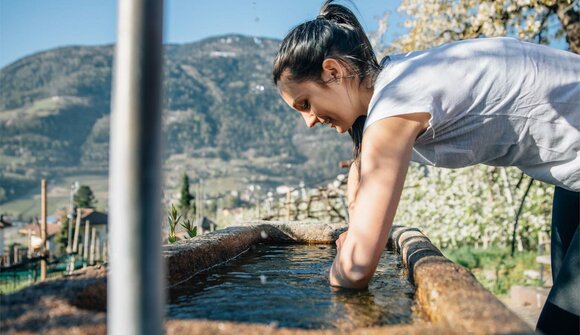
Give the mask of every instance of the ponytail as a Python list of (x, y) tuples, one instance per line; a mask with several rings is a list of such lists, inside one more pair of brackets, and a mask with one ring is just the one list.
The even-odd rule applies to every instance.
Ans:
[[(340, 62), (353, 74), (359, 78), (359, 85), (373, 81), (380, 68), (370, 42), (357, 18), (350, 9), (338, 4), (333, 0), (327, 0), (322, 4), (319, 15), (315, 19), (303, 23), (293, 28), (284, 39), (275, 58), (273, 66), (273, 81), (276, 86), (284, 73), (288, 71), (288, 79), (295, 82), (313, 81), (324, 84), (321, 78), (323, 60), (327, 58), (333, 58)], [(360, 116), (348, 131), (353, 141), (353, 157), (360, 169), (359, 163), (363, 129), (366, 116)]]

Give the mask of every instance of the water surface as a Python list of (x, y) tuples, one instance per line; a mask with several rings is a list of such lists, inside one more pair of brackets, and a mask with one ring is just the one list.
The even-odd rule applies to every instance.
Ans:
[(190, 319), (202, 319), (272, 324), (277, 326), (310, 329), (344, 329), (413, 322), (411, 309), (413, 302), (414, 288), (403, 275), (398, 257), (387, 251), (384, 252), (376, 273), (367, 290), (361, 291), (338, 290), (329, 286), (328, 279), (328, 271), (336, 254), (336, 249), (329, 245), (257, 245), (241, 257), (224, 265), (212, 269), (171, 290), (167, 314), (167, 318)]

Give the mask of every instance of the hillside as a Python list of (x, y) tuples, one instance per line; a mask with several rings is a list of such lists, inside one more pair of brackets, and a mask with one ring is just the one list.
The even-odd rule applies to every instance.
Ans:
[[(298, 115), (284, 104), (271, 82), (271, 63), (278, 46), (279, 40), (233, 35), (205, 39), (195, 43), (165, 46), (164, 115), (163, 127), (165, 134), (166, 187), (172, 188), (178, 175), (187, 171), (193, 179), (236, 179), (231, 188), (239, 188), (250, 183), (263, 184), (267, 189), (285, 183), (312, 182), (339, 172), (336, 162), (349, 158), (351, 145), (347, 134), (340, 136), (330, 129), (307, 129)], [(65, 47), (38, 53), (21, 59), (0, 70), (0, 204), (24, 196), (34, 188), (41, 177), (57, 180), (73, 175), (92, 173), (106, 175), (108, 162), (110, 98), (113, 46)]]

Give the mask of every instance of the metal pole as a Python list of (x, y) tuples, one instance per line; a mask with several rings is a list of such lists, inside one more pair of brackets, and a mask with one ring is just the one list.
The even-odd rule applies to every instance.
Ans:
[(161, 178), (161, 85), (163, 0), (120, 0), (118, 9), (118, 36), (115, 55), (112, 103), (109, 194), (110, 222), (110, 270), (108, 276), (108, 306), (107, 329), (109, 334), (135, 335), (140, 334), (159, 334), (163, 333), (164, 293), (164, 268), (161, 256), (160, 182)]

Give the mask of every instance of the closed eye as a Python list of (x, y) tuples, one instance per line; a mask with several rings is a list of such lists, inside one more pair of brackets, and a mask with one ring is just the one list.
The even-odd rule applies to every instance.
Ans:
[(310, 105), (308, 101), (309, 100), (305, 100), (300, 104), (298, 106), (299, 110), (304, 111), (308, 110), (310, 109)]

